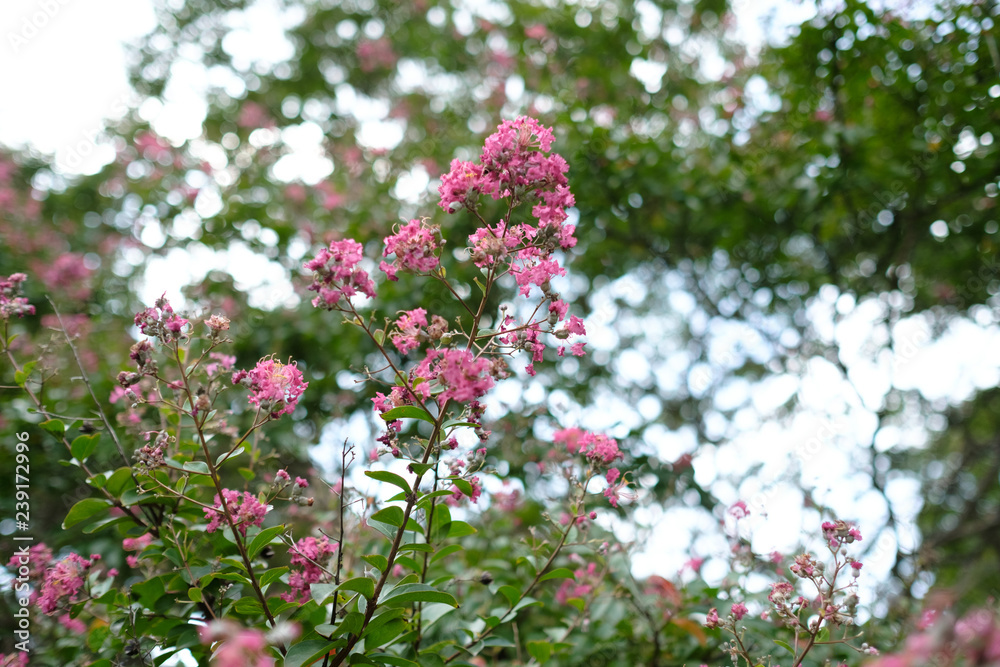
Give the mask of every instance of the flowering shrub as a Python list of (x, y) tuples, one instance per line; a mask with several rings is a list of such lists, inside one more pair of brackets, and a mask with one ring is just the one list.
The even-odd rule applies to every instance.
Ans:
[[(116, 534), (108, 558), (125, 569), (104, 566), (100, 555), (63, 554), (57, 561), (44, 545), (35, 545), (22, 594), (67, 632), (88, 634), (87, 649), (99, 664), (151, 664), (152, 658), (185, 652), (216, 665), (464, 664), (512, 645), (542, 661), (568, 646), (534, 633), (526, 644), (518, 644), (518, 621), (545, 600), (588, 608), (610, 570), (608, 544), (589, 546), (585, 537), (600, 508), (618, 509), (630, 483), (617, 466), (628, 462), (615, 439), (573, 427), (556, 432), (555, 443), (563, 445), (539, 473), (567, 487), (558, 520), (534, 517), (530, 535), (509, 569), (482, 563), (483, 573), (466, 578), (451, 557), (478, 543), (478, 530), (465, 520), (489, 508), (515, 513), (522, 505), (519, 492), (505, 487), (491, 498), (487, 481), (500, 476), (484, 419), (489, 391), (520, 362), (531, 375), (547, 349), (584, 355), (585, 326), (556, 291), (553, 279), (565, 275), (562, 252), (576, 243), (565, 209), (573, 203), (564, 159), (550, 152), (554, 134), (532, 118), (505, 121), (487, 141), (479, 164), (459, 163), (442, 179), (440, 204), (446, 211), (467, 210), (481, 225), (468, 239), (468, 256), (478, 272), (479, 302), (470, 301), (447, 275), (441, 257), (445, 234), (426, 219), (409, 221), (385, 238), (380, 268), (390, 282), (404, 273), (442, 285), (467, 315), (452, 322), (418, 304), (379, 326), (376, 314), (362, 311), (378, 304), (378, 284), (368, 272), (364, 245), (352, 239), (332, 240), (302, 265), (312, 275), (313, 307), (344, 314), (346, 324), (361, 329), (382, 358), (382, 367), (363, 374), (378, 390), (372, 403), (385, 428), (363, 474), (382, 487), (373, 498), (352, 489), (355, 445), (345, 442), (336, 483), (320, 485), (319, 498), (337, 520), (321, 521), (302, 510), (317, 506), (309, 480), (280, 466), (263, 446), (270, 423), (293, 418), (310, 385), (297, 361), (267, 356), (248, 369), (235, 369), (236, 357), (226, 353), (233, 322), (224, 313), (201, 317), (178, 312), (164, 295), (134, 315), (139, 338), (127, 353), (132, 366), (119, 372), (111, 401), (126, 435), (101, 411), (98, 431), (72, 438), (64, 417), (47, 412), (31, 362), (21, 364), (10, 344), (10, 319), (36, 313), (21, 289), (28, 276), (19, 272), (1, 281), (4, 353), (47, 432), (60, 441), (94, 493), (71, 506), (63, 525)], [(503, 220), (487, 223), (475, 199), (480, 193), (506, 203)], [(506, 275), (516, 287), (512, 302), (488, 312)], [(119, 467), (93, 469), (100, 447), (114, 447)], [(72, 337), (56, 311), (58, 325), (70, 346)], [(400, 461), (391, 472), (382, 457)], [(168, 150), (153, 141), (144, 150)], [(567, 637), (580, 621), (564, 627)]]

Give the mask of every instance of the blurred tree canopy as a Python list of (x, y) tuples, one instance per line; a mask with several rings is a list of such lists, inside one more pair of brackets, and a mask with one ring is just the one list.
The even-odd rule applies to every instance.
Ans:
[[(842, 412), (861, 434), (846, 455), (854, 471), (870, 481), (866, 491), (824, 492), (821, 483), (800, 478), (802, 456), (793, 456), (780, 476), (803, 484), (802, 502), (814, 507), (854, 504), (872, 490), (886, 499), (871, 506), (893, 539), (893, 592), (902, 603), (934, 582), (955, 587), (973, 602), (1000, 589), (1000, 448), (996, 385), (977, 385), (957, 399), (930, 395), (892, 375), (907, 349), (947, 335), (962, 323), (995, 328), (1000, 284), (997, 211), (1000, 74), (994, 1), (940, 2), (929, 8), (878, 9), (856, 0), (834, 3), (772, 45), (744, 44), (731, 6), (722, 0), (658, 1), (499, 2), (353, 0), (279, 3), (284, 42), (260, 49), (247, 25), (257, 8), (237, 0), (180, 0), (158, 3), (159, 27), (132, 50), (132, 82), (144, 102), (106, 130), (117, 157), (96, 174), (68, 178), (41, 155), (11, 153), (0, 166), (0, 276), (22, 270), (38, 277), (27, 288), (42, 317), (18, 325), (36, 332), (51, 323), (47, 292), (65, 316), (84, 315), (103, 326), (137, 312), (149, 267), (195, 274), (187, 293), (190, 311), (221, 309), (231, 318), (241, 367), (269, 353), (302, 360), (315, 348), (329, 352), (304, 366), (310, 386), (299, 411), (271, 439), (281, 459), (304, 458), (331, 421), (370, 411), (370, 392), (355, 383), (364, 364), (360, 333), (295, 304), (306, 297), (300, 264), (318, 245), (353, 236), (375, 257), (394, 223), (431, 214), (453, 240), (472, 232), (470, 219), (437, 210), (436, 180), (454, 158), (469, 159), (501, 119), (527, 113), (554, 127), (577, 204), (579, 243), (565, 297), (589, 317), (593, 352), (585, 359), (548, 360), (534, 380), (519, 374), (520, 394), (500, 404), (509, 414), (494, 436), (511, 466), (509, 476), (530, 481), (530, 466), (546, 449), (531, 419), (548, 410), (551, 421), (597, 404), (608, 412), (625, 405), (608, 429), (630, 444), (644, 500), (667, 507), (700, 506), (711, 513), (722, 474), (697, 475), (703, 457), (722, 456), (733, 439), (768, 422), (792, 423), (801, 407), (801, 381), (818, 360), (857, 391)], [(99, 354), (87, 359), (99, 397), (110, 395), (131, 341), (125, 328), (102, 330), (79, 319), (79, 345)], [(186, 86), (199, 86), (206, 100), (201, 131), (183, 139), (156, 130), (178, 112), (171, 98)], [(51, 450), (36, 469), (49, 474), (51, 515), (66, 511), (79, 487)], [(902, 479), (918, 485), (923, 502), (915, 530), (886, 491)], [(406, 305), (413, 282), (382, 285), (387, 317)], [(795, 380), (776, 405), (747, 416), (777, 378)], [(5, 433), (18, 429), (28, 405), (19, 398), (2, 401)], [(81, 391), (44, 394), (52, 411), (72, 413)], [(848, 355), (846, 320), (866, 317), (866, 339)], [(52, 354), (44, 373), (75, 374), (68, 357)], [(684, 435), (685, 448), (658, 446), (664, 433)], [(732, 494), (752, 471), (745, 469), (725, 483)], [(449, 316), (445, 299), (428, 294), (431, 309)], [(51, 537), (56, 544), (82, 539), (70, 531)], [(86, 270), (64, 267), (67, 252)], [(899, 534), (906, 529), (920, 536), (910, 545)], [(847, 446), (834, 437), (823, 448)], [(914, 322), (932, 333), (918, 337)]]

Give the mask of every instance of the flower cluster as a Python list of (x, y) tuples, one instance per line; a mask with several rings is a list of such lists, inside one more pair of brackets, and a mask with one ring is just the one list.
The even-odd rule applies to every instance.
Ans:
[(823, 536), (831, 549), (835, 550), (842, 544), (850, 544), (856, 541), (861, 541), (862, 537), (860, 531), (853, 525), (844, 521), (839, 520), (831, 522), (824, 522), (822, 525)]
[(321, 249), (315, 258), (304, 263), (304, 268), (314, 273), (314, 278), (308, 289), (319, 293), (312, 301), (312, 306), (334, 311), (342, 298), (349, 299), (359, 292), (371, 298), (375, 297), (374, 284), (367, 272), (358, 267), (363, 255), (363, 247), (356, 241), (349, 239), (331, 242), (328, 248)]
[(382, 261), (379, 268), (384, 271), (390, 280), (397, 280), (396, 273), (400, 270), (406, 270), (418, 273), (429, 273), (439, 266), (438, 252), (440, 240), (440, 226), (427, 224), (426, 219), (420, 220), (413, 219), (394, 234), (384, 239), (385, 247), (383, 251), (383, 258), (394, 254), (396, 258), (392, 263)]
[(300, 477), (296, 477), (293, 483), (290, 476), (286, 470), (282, 469), (275, 474), (274, 488), (277, 493), (290, 487), (287, 499), (300, 505), (310, 506), (314, 503), (314, 498), (305, 496), (303, 492), (309, 487), (308, 481)]
[(555, 443), (564, 445), (569, 453), (583, 455), (591, 462), (606, 468), (616, 460), (624, 458), (624, 454), (620, 451), (617, 441), (604, 435), (596, 434), (574, 427), (570, 427), (556, 432), (552, 438)]
[[(122, 542), (122, 549), (127, 552), (133, 552), (140, 553), (153, 542), (153, 536), (147, 533), (135, 538), (124, 538)], [(131, 554), (125, 557), (128, 566), (134, 568), (138, 567), (139, 556)]]
[(302, 380), (302, 374), (295, 363), (283, 364), (271, 358), (263, 358), (251, 371), (241, 370), (233, 374), (232, 384), (242, 384), (250, 388), (251, 394), (248, 401), (274, 418), (293, 412), (308, 384)]
[(459, 506), (463, 501), (467, 499), (469, 503), (473, 505), (477, 503), (482, 493), (482, 484), (478, 476), (473, 476), (467, 480), (471, 488), (471, 495), (466, 495), (456, 484), (452, 488), (452, 496), (445, 496), (445, 501), (452, 506)]
[(279, 623), (267, 633), (260, 630), (244, 628), (231, 621), (220, 621), (216, 620), (199, 628), (199, 636), (202, 643), (207, 645), (216, 644), (211, 664), (215, 667), (272, 667), (277, 663), (270, 654), (268, 646), (286, 644), (300, 635), (300, 627), (293, 623)]
[[(597, 565), (593, 562), (583, 565), (575, 570), (573, 579), (565, 579), (556, 594), (556, 601), (561, 604), (566, 604), (570, 599), (581, 598), (591, 593), (600, 580), (600, 576), (597, 572)], [(577, 559), (581, 558), (575, 554)]]
[[(442, 351), (430, 350), (427, 357), (423, 363), (428, 370), (418, 373), (422, 376), (435, 378), (443, 390), (438, 396), (438, 402), (442, 404), (450, 399), (461, 403), (469, 402), (482, 396), (494, 385), (494, 380), (490, 373), (491, 365), (488, 359), (477, 357), (470, 351), (457, 349), (446, 349)], [(430, 396), (430, 388), (425, 383), (415, 388), (419, 393), (423, 386), (424, 398)]]
[[(260, 526), (269, 508), (263, 504), (251, 492), (240, 492), (229, 489), (223, 489), (223, 494), (229, 514), (233, 519), (241, 534), (245, 536), (247, 527), (251, 525)], [(210, 520), (206, 530), (211, 533), (228, 524), (225, 519), (223, 507), (219, 497), (217, 494), (214, 499), (214, 508), (204, 508), (205, 518)]]
[(907, 638), (901, 651), (886, 655), (868, 665), (871, 667), (950, 667), (1000, 664), (1000, 619), (995, 611), (987, 609), (973, 609), (956, 621), (954, 616), (933, 608), (924, 612), (924, 616), (918, 624), (915, 632)]
[(310, 599), (310, 585), (321, 581), (326, 573), (324, 569), (326, 562), (337, 552), (338, 544), (330, 542), (325, 535), (320, 538), (308, 537), (300, 539), (290, 551), (290, 564), (301, 568), (293, 570), (289, 576), (288, 584), (291, 589), (290, 593), (284, 593), (280, 596), (286, 601), (304, 603)]
[(143, 334), (167, 342), (180, 338), (185, 326), (188, 325), (189, 321), (177, 315), (164, 295), (156, 300), (154, 307), (149, 307), (135, 314), (134, 322)]
[(85, 581), (85, 577), (88, 571), (97, 559), (86, 559), (75, 553), (71, 553), (46, 571), (42, 585), (38, 604), (45, 615), (52, 615), (62, 608), (77, 601), (77, 596)]
[(21, 318), (25, 315), (34, 315), (36, 311), (34, 306), (30, 304), (26, 298), (22, 296), (23, 292), (22, 284), (28, 277), (23, 273), (15, 273), (5, 277), (0, 276), (0, 319), (7, 320), (13, 315)]
[(67, 252), (60, 255), (39, 270), (38, 275), (49, 290), (58, 293), (68, 300), (75, 301), (85, 301), (91, 294), (90, 278), (93, 271), (86, 266), (81, 255)]

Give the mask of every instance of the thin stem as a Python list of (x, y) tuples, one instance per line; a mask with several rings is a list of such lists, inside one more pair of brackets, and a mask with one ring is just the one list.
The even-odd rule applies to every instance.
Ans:
[[(194, 425), (210, 475), (217, 492), (222, 512), (233, 533), (233, 537), (241, 556), (253, 589), (262, 606), (263, 611), (270, 625), (274, 627), (277, 623), (268, 606), (266, 597), (261, 589), (246, 548), (245, 540), (229, 508), (218, 472), (213, 462), (202, 428), (203, 424), (197, 417), (193, 417)], [(184, 365), (180, 357), (179, 346), (175, 343), (172, 347), (188, 401), (191, 406), (195, 405), (194, 397)]]
[(96, 406), (99, 416), (112, 438), (125, 466), (132, 466), (125, 454), (116, 432), (104, 412), (100, 402), (97, 397), (89, 380), (88, 374), (84, 368), (78, 352), (69, 335), (62, 320), (60, 312), (51, 298), (46, 297), (52, 307), (60, 326), (60, 330), (64, 337), (72, 353), (88, 391)]
[[(98, 489), (112, 505), (123, 512), (126, 516), (139, 526), (149, 530), (154, 536), (159, 537), (158, 525), (147, 514), (147, 518), (152, 522), (148, 524), (138, 517), (118, 499), (105, 489), (105, 488)], [(48, 412), (36, 394), (26, 384), (22, 388), (35, 405), (38, 413), (48, 420), (54, 418)], [(4, 343), (3, 351), (16, 372), (21, 371), (10, 349), (6, 344), (7, 331), (5, 326), (2, 342)], [(67, 451), (72, 454), (71, 444), (64, 434), (56, 436), (64, 445)], [(87, 467), (85, 462), (80, 461), (79, 466), (90, 479), (96, 475)]]

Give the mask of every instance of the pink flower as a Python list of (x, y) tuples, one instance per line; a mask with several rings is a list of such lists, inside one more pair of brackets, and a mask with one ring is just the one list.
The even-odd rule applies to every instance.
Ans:
[(212, 667), (275, 667), (275, 659), (269, 655), (268, 647), (271, 643), (280, 644), (291, 640), (298, 636), (299, 632), (298, 626), (280, 624), (267, 634), (260, 630), (243, 628), (232, 621), (221, 621), (215, 620), (199, 629), (199, 636), (202, 643), (208, 645), (218, 642), (211, 660)]
[(472, 488), (472, 496), (467, 496), (456, 486), (452, 486), (452, 495), (444, 498), (449, 505), (458, 506), (462, 500), (467, 498), (471, 504), (476, 504), (482, 493), (482, 485), (478, 475), (467, 479)]
[(63, 253), (50, 263), (46, 264), (40, 272), (39, 276), (48, 289), (61, 294), (71, 301), (85, 301), (91, 293), (90, 279), (93, 271), (85, 266), (83, 256), (75, 253)]
[(441, 196), (439, 206), (447, 212), (453, 212), (462, 207), (474, 209), (479, 193), (479, 182), (482, 172), (482, 166), (471, 162), (456, 160), (452, 161), (449, 173), (443, 175), (438, 190)]
[(264, 106), (252, 101), (245, 101), (241, 107), (237, 122), (238, 127), (253, 129), (268, 127), (273, 127), (275, 122)]
[(740, 500), (732, 505), (728, 510), (729, 514), (738, 520), (747, 517), (750, 513), (744, 501)]
[(61, 625), (74, 634), (85, 634), (87, 627), (81, 620), (73, 618), (67, 613), (60, 616), (57, 620)]
[(391, 339), (393, 343), (401, 353), (405, 354), (411, 350), (419, 346), (419, 342), (418, 338), (422, 332), (421, 327), (427, 327), (426, 311), (422, 308), (418, 308), (413, 310), (404, 312), (404, 314), (396, 320), (396, 325), (400, 332), (392, 334)]
[(244, 383), (248, 385), (252, 392), (247, 401), (267, 412), (275, 418), (292, 413), (309, 383), (302, 381), (302, 374), (295, 363), (283, 364), (270, 358), (264, 358), (259, 361), (255, 368), (249, 371), (239, 371), (233, 375), (233, 384)]
[(731, 608), (731, 613), (735, 616), (736, 620), (741, 620), (748, 612), (746, 605), (742, 602), (734, 604)]
[(541, 24), (533, 24), (525, 28), (525, 36), (531, 39), (540, 40), (544, 38), (548, 35), (548, 31), (545, 25)]
[(771, 584), (771, 591), (768, 596), (768, 600), (777, 605), (785, 604), (787, 600), (794, 592), (794, 588), (791, 583), (785, 582), (777, 582)]
[[(223, 495), (229, 512), (241, 534), (245, 536), (248, 525), (261, 526), (268, 509), (252, 494), (244, 491), (241, 497), (240, 492), (229, 489), (223, 489)], [(220, 499), (217, 494), (214, 499), (214, 508), (206, 508), (202, 510), (210, 521), (205, 531), (212, 533), (228, 523), (225, 519)]]
[(622, 481), (616, 484), (611, 484), (604, 490), (603, 495), (607, 498), (609, 503), (612, 506), (617, 508), (619, 505), (619, 501), (623, 498), (630, 499), (634, 499), (636, 495), (626, 493), (625, 490), (628, 486), (628, 482), (623, 479)]
[(300, 569), (293, 570), (289, 576), (289, 585), (292, 591), (281, 595), (285, 601), (304, 603), (310, 599), (310, 584), (321, 582), (325, 573), (323, 569), (330, 557), (336, 553), (338, 547), (337, 543), (331, 544), (325, 535), (320, 538), (308, 537), (300, 539), (293, 548), (289, 550), (291, 557), (290, 562), (292, 566), (300, 566)]
[(22, 284), (28, 277), (23, 273), (14, 273), (7, 277), (0, 276), (0, 319), (7, 320), (14, 315), (21, 319), (24, 315), (34, 315), (36, 311), (34, 306), (30, 304), (26, 298), (22, 296)]
[[(125, 552), (142, 552), (153, 540), (153, 535), (146, 533), (137, 538), (125, 538), (122, 542), (122, 547)], [(139, 557), (136, 555), (128, 555), (126, 558), (127, 564), (132, 568), (138, 567)]]
[(708, 613), (706, 619), (705, 626), (709, 628), (715, 628), (719, 627), (719, 618), (718, 613), (716, 608), (712, 608)]
[(397, 57), (392, 48), (391, 42), (384, 37), (376, 40), (364, 40), (357, 43), (356, 53), (361, 71), (367, 73), (379, 69), (390, 69), (395, 65)]
[(483, 396), (494, 384), (493, 378), (489, 375), (490, 363), (488, 359), (478, 358), (469, 350), (447, 349), (442, 352), (432, 349), (425, 361), (439, 359), (432, 367), (431, 373), (445, 390), (437, 397), (440, 404), (449, 399), (459, 402), (468, 402)]
[(616, 441), (604, 435), (596, 434), (573, 427), (556, 431), (553, 437), (554, 442), (558, 444), (563, 443), (571, 454), (581, 453), (590, 461), (607, 467), (616, 460), (625, 458)]
[(343, 298), (349, 299), (359, 292), (371, 298), (375, 297), (374, 284), (366, 271), (357, 267), (363, 257), (361, 244), (349, 238), (348, 240), (331, 242), (328, 249), (321, 249), (315, 258), (304, 263), (304, 268), (314, 273), (314, 279), (308, 289), (319, 293), (312, 301), (312, 306), (332, 310), (337, 309), (339, 301)]
[(75, 553), (71, 553), (46, 572), (41, 588), (41, 592), (38, 603), (43, 612), (47, 615), (52, 615), (63, 606), (76, 602), (76, 597), (84, 583), (84, 576), (93, 563)]
[(178, 338), (184, 326), (188, 324), (188, 320), (177, 315), (163, 294), (155, 303), (154, 307), (148, 307), (134, 316), (134, 323), (143, 334), (166, 341), (174, 340)]
[(685, 569), (690, 568), (693, 572), (697, 574), (703, 564), (705, 559), (696, 557), (691, 557), (682, 565), (681, 572)]
[(407, 270), (419, 273), (428, 273), (439, 267), (439, 259), (436, 254), (439, 249), (438, 240), (440, 228), (436, 225), (428, 225), (425, 220), (414, 219), (399, 228), (398, 232), (384, 239), (385, 247), (383, 253), (384, 258), (395, 253), (396, 258), (392, 265), (384, 261), (379, 265), (391, 280), (396, 280), (396, 271)]

